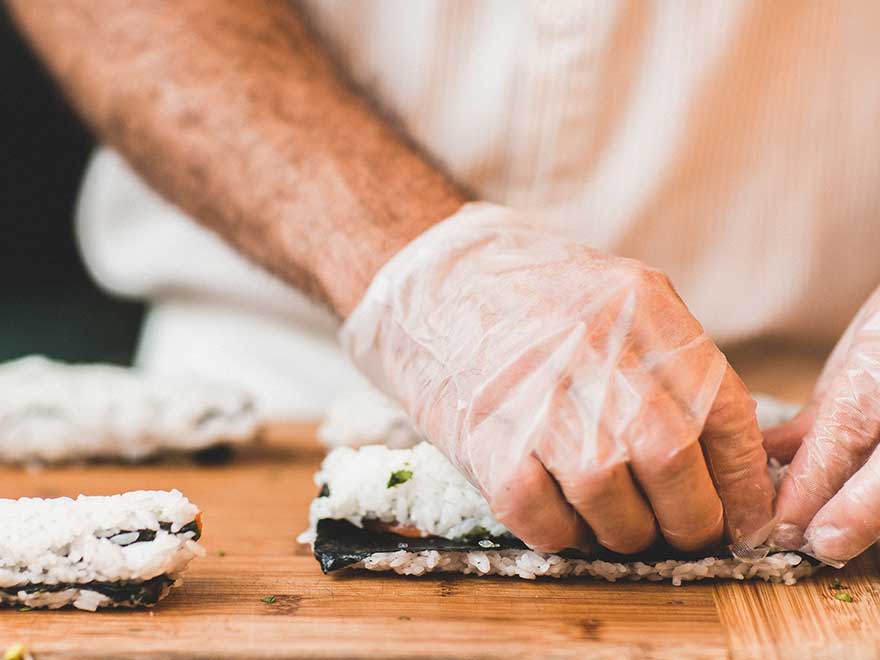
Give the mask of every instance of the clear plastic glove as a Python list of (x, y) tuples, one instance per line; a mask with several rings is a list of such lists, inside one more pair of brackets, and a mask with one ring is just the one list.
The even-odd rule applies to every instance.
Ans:
[(835, 348), (818, 380), (811, 402), (791, 421), (766, 432), (765, 440), (768, 453), (784, 462), (793, 460), (781, 483), (776, 507), (779, 524), (769, 540), (777, 547), (803, 550), (830, 563), (842, 562), (859, 554), (880, 538), (880, 379), (880, 292), (878, 288), (864, 305)]
[(738, 537), (765, 525), (771, 519), (773, 492), (751, 396), (662, 274), (638, 262), (604, 254), (530, 226), (527, 220), (506, 208), (481, 203), (468, 205), (415, 240), (383, 267), (341, 331), (342, 342), (355, 363), (384, 391), (399, 400), (428, 438), (482, 491), (499, 520), (531, 547), (544, 551), (593, 547), (593, 534), (605, 548), (629, 554), (650, 546), (659, 531), (678, 549), (692, 550), (719, 542), (724, 534), (724, 510), (731, 536)]

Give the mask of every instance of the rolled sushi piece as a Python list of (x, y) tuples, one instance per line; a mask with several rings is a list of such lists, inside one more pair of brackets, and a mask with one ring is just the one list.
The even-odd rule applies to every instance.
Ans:
[(0, 365), (0, 461), (18, 463), (48, 463), (92, 459), (140, 460), (165, 452), (201, 452), (213, 447), (240, 445), (254, 440), (259, 430), (254, 400), (247, 393), (228, 386), (196, 380), (167, 377), (148, 377), (132, 369), (106, 365), (72, 365), (50, 361), (40, 356), (31, 356)]
[(685, 554), (661, 543), (638, 555), (620, 555), (598, 547), (589, 555), (573, 550), (554, 554), (534, 552), (495, 519), (486, 500), (436, 448), (424, 442), (411, 449), (390, 449), (381, 445), (336, 449), (327, 456), (315, 478), (320, 493), (310, 506), (310, 527), (298, 540), (311, 545), (324, 573), (346, 568), (385, 571), (414, 576), (435, 572), (459, 573), (476, 576), (499, 575), (533, 579), (537, 577), (595, 577), (610, 580), (669, 580), (677, 586), (686, 581), (714, 578), (743, 580), (752, 578), (791, 584), (815, 571), (816, 563), (797, 552), (752, 551), (749, 558), (734, 557), (725, 547), (701, 555)]
[(383, 444), (391, 448), (406, 448), (413, 447), (425, 439), (399, 404), (371, 386), (364, 385), (354, 390), (343, 393), (331, 402), (317, 430), (317, 438), (329, 449), (345, 446), (354, 447), (370, 444)]
[(100, 607), (137, 607), (154, 605), (182, 582), (181, 575), (194, 557), (204, 555), (204, 550), (197, 542), (201, 534), (200, 510), (177, 490), (167, 491), (136, 491), (110, 496), (80, 496), (76, 498), (42, 499), (38, 498), (0, 499), (0, 604), (31, 608), (58, 608), (68, 605), (93, 612)]

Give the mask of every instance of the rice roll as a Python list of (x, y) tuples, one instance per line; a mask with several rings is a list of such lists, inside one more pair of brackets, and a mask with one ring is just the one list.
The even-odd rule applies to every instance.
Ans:
[(327, 456), (315, 478), (320, 493), (310, 506), (310, 528), (299, 539), (311, 545), (324, 573), (345, 568), (395, 572), (404, 575), (419, 575), (435, 572), (513, 576), (528, 579), (539, 577), (597, 577), (609, 580), (669, 580), (674, 584), (708, 578), (746, 579), (751, 578), (791, 584), (815, 571), (815, 562), (797, 552), (759, 552), (748, 558), (735, 557), (724, 547), (701, 556), (679, 552), (662, 543), (636, 556), (621, 556), (598, 547), (590, 556), (574, 550), (554, 554), (533, 552), (496, 520), (481, 493), (433, 446), (424, 441), (411, 449), (390, 449), (380, 445), (336, 449)]
[(254, 401), (247, 393), (228, 386), (196, 380), (167, 377), (148, 377), (132, 369), (106, 365), (72, 365), (54, 362), (38, 356), (31, 356), (0, 365), (0, 462), (25, 463), (48, 463), (90, 459), (141, 460), (164, 452), (199, 452), (219, 445), (234, 446), (252, 441), (257, 434), (258, 424)]
[(137, 607), (154, 605), (182, 582), (181, 575), (194, 557), (204, 555), (204, 550), (197, 542), (201, 535), (200, 511), (177, 490), (167, 491), (136, 491), (110, 496), (80, 496), (75, 499), (67, 498), (44, 499), (38, 498), (0, 499), (0, 603), (20, 607), (53, 609), (69, 605), (92, 612), (100, 607)]

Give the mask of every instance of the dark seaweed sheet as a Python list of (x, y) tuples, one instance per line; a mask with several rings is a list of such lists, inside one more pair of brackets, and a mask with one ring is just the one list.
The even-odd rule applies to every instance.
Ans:
[[(121, 534), (130, 533), (130, 531), (137, 531), (138, 537), (128, 545), (139, 542), (149, 542), (155, 540), (156, 536), (156, 530), (144, 529), (146, 530), (134, 530), (117, 532), (114, 536)], [(192, 540), (196, 541), (200, 539), (201, 535), (201, 531), (197, 523), (195, 521), (185, 524), (181, 529), (174, 533), (176, 535), (192, 532), (193, 534)], [(170, 531), (173, 523), (164, 522), (160, 524), (160, 529), (166, 531)]]
[(13, 596), (23, 591), (29, 594), (62, 591), (69, 589), (85, 589), (103, 594), (117, 603), (129, 601), (133, 605), (153, 605), (159, 601), (165, 588), (173, 584), (174, 580), (165, 575), (161, 575), (142, 582), (101, 582), (79, 583), (31, 584), (0, 589), (3, 593)]
[[(414, 538), (406, 537), (387, 532), (375, 532), (357, 526), (345, 520), (322, 519), (317, 522), (314, 554), (325, 574), (354, 564), (375, 553), (403, 551), (416, 552), (431, 550), (450, 552), (496, 551), (529, 548), (514, 536), (489, 537), (470, 537), (452, 540), (438, 537)], [(676, 550), (664, 543), (659, 542), (646, 551), (633, 555), (623, 555), (601, 548), (595, 554), (587, 555), (577, 550), (566, 550), (556, 554), (570, 559), (601, 560), (618, 563), (631, 563), (635, 562), (654, 563), (667, 560), (693, 560), (707, 557), (728, 558), (731, 554), (729, 548), (717, 548), (694, 553), (685, 553)], [(492, 547), (481, 546), (478, 542), (487, 540), (493, 543)]]
[[(201, 536), (201, 531), (198, 525), (195, 521), (192, 521), (173, 534), (183, 534), (191, 531), (194, 535), (191, 540), (198, 541)], [(156, 536), (156, 530), (139, 530), (139, 535), (137, 540), (132, 542), (153, 541)], [(170, 523), (164, 522), (160, 524), (160, 528), (166, 531), (170, 531), (172, 524)]]

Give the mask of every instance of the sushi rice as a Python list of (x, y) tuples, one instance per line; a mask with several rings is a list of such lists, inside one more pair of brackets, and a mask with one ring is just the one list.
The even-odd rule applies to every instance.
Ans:
[(0, 500), (0, 603), (31, 608), (56, 608), (70, 604), (77, 608), (93, 611), (99, 607), (151, 605), (168, 594), (171, 588), (181, 584), (180, 576), (193, 558), (205, 554), (196, 540), (200, 533), (199, 509), (178, 491), (163, 491), (137, 491), (111, 496), (80, 496), (76, 498)]

